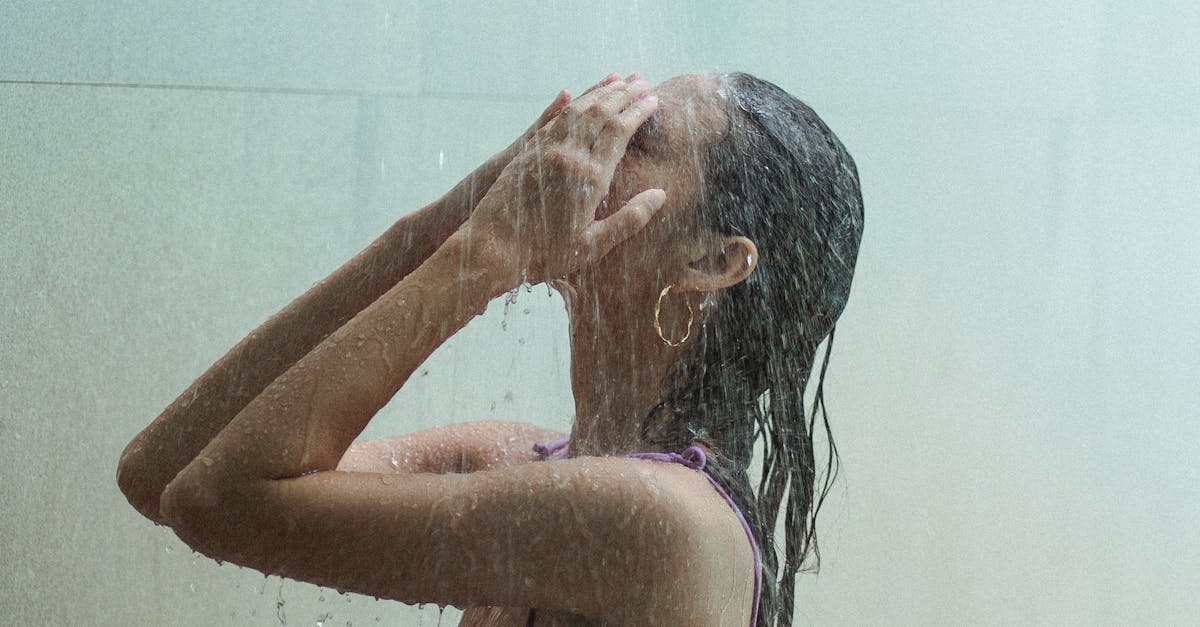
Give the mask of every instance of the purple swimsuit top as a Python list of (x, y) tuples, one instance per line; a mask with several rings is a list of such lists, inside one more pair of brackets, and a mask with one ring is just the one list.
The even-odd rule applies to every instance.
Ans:
[[(699, 471), (732, 508), (748, 537), (754, 557), (755, 575), (754, 597), (750, 625), (753, 627), (757, 621), (762, 572), (762, 564), (757, 544), (747, 520), (735, 502), (721, 486), (704, 470), (707, 458), (703, 450), (695, 446), (690, 446), (681, 453), (644, 452), (627, 454), (626, 457), (645, 459), (656, 461), (678, 463)], [(566, 459), (569, 436), (563, 436), (547, 444), (534, 444), (533, 449), (547, 460), (557, 460)], [(532, 627), (536, 618), (536, 608), (531, 608), (526, 625)]]

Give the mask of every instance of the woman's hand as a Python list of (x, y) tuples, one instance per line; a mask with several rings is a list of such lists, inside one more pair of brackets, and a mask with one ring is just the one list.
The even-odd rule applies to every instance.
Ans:
[[(469, 174), (444, 196), (443, 201), (449, 209), (459, 216), (458, 225), (466, 220), (506, 166), (517, 156), (531, 138), (544, 126), (556, 117), (571, 100), (570, 92), (562, 90), (527, 130), (508, 146), (494, 155)], [(584, 92), (585, 94), (621, 79), (620, 74), (612, 73)], [(629, 82), (640, 76), (636, 73), (625, 79)]]
[(657, 108), (658, 98), (649, 94), (650, 85), (641, 79), (633, 81), (618, 80), (601, 84), (569, 104), (527, 140), (523, 148), (502, 172), (463, 228), (474, 243), (490, 247), (503, 271), (510, 271), (532, 283), (563, 277), (601, 258), (615, 246), (642, 228), (662, 205), (666, 194), (660, 189), (644, 190), (611, 216), (596, 222), (595, 209), (608, 191), (616, 166), (623, 156), (630, 137)]

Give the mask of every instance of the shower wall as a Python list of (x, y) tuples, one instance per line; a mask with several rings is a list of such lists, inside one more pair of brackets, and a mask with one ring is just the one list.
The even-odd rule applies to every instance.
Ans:
[[(577, 93), (610, 71), (640, 71), (655, 82), (686, 71), (746, 71), (776, 82), (816, 108), (854, 154), (863, 180), (867, 223), (854, 291), (839, 328), (825, 391), (844, 469), (819, 521), (823, 569), (801, 577), (797, 615), (800, 624), (1109, 624), (1182, 622), (1195, 616), (1190, 584), (1200, 579), (1197, 367), (1200, 355), (1196, 155), (1200, 154), (1200, 62), (1191, 37), (1200, 30), (1200, 8), (1189, 2), (946, 3), (649, 1), (625, 3), (306, 1), (280, 3), (12, 2), (0, 4), (0, 561), (0, 617), (13, 624), (452, 624), (456, 615), (317, 588), (198, 558), (171, 533), (139, 517), (117, 490), (114, 471), (124, 444), (243, 335), (362, 248), (400, 216), (431, 201), (522, 131), (562, 87)], [(367, 429), (365, 439), (475, 419), (528, 420), (566, 431), (571, 419), (566, 323), (559, 297), (537, 285), (507, 307), (501, 299), (439, 350)]]

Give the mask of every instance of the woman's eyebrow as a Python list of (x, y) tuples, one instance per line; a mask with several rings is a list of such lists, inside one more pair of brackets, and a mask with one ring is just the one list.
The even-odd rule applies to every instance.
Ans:
[(659, 112), (656, 111), (645, 121), (638, 131), (640, 133), (645, 133), (647, 137), (656, 138), (660, 137), (662, 134), (662, 128), (660, 122)]
[(663, 136), (658, 112), (655, 112), (637, 129), (631, 138), (631, 143), (635, 144), (639, 144), (646, 140), (655, 141), (660, 140)]

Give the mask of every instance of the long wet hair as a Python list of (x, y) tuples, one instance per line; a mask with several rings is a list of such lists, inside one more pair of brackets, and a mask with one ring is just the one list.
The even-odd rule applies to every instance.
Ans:
[[(795, 577), (799, 571), (817, 571), (820, 561), (815, 519), (837, 473), (837, 456), (824, 403), (823, 385), (837, 319), (847, 301), (863, 227), (863, 202), (855, 163), (840, 141), (811, 108), (770, 82), (740, 73), (723, 77), (729, 126), (704, 154), (702, 189), (695, 214), (699, 226), (719, 234), (743, 235), (756, 243), (760, 262), (749, 278), (719, 293), (698, 334), (686, 348), (670, 378), (668, 396), (647, 415), (642, 432), (643, 441), (665, 450), (680, 450), (696, 442), (713, 451), (707, 469), (744, 511), (760, 549), (764, 571), (758, 625), (791, 625), (793, 616)], [(827, 339), (810, 414), (806, 414), (804, 397), (820, 344)], [(828, 449), (820, 475), (812, 441), (819, 409)], [(762, 476), (753, 489), (748, 471), (756, 439), (763, 448)], [(782, 505), (786, 540), (781, 563), (773, 536)]]

